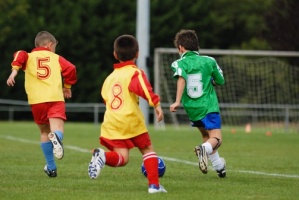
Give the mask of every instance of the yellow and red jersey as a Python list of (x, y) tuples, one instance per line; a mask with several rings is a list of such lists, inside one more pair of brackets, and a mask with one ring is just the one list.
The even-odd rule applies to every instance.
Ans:
[(50, 49), (43, 47), (39, 47), (34, 49), (29, 53), (25, 51), (19, 51), (14, 54), (14, 59), (11, 64), (13, 69), (20, 69), (24, 70), (25, 74), (25, 88), (27, 95), (29, 104), (34, 104), (46, 102), (64, 101), (64, 98), (62, 88), (63, 88), (62, 83), (68, 88), (72, 85), (76, 83), (77, 79), (76, 73), (76, 69), (74, 65), (61, 56), (50, 51)]
[(150, 106), (157, 107), (160, 103), (160, 99), (158, 95), (154, 93), (152, 87), (143, 71), (136, 66), (132, 61), (119, 63), (114, 65), (114, 70), (106, 79), (101, 90), (101, 94), (106, 105), (106, 109), (103, 122), (101, 128), (101, 136), (108, 139), (125, 139), (132, 138), (148, 131), (147, 130), (143, 114), (139, 106), (139, 97), (145, 98)]

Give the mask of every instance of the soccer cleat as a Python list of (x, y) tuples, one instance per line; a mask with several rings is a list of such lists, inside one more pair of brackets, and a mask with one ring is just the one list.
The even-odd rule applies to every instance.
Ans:
[(48, 176), (52, 178), (53, 177), (57, 177), (57, 169), (53, 170), (49, 170), (47, 167), (47, 165), (44, 166), (44, 171)]
[(195, 147), (194, 151), (199, 160), (199, 167), (202, 172), (202, 173), (207, 174), (208, 170), (208, 158), (206, 152), (205, 147), (201, 145)]
[(167, 193), (167, 192), (163, 186), (162, 185), (156, 186), (155, 184), (151, 184), (150, 186), (149, 184), (148, 193), (152, 194), (155, 193)]
[(63, 144), (60, 140), (56, 134), (57, 133), (52, 132), (48, 134), (48, 138), (49, 138), (53, 146), (53, 153), (55, 157), (59, 159), (59, 160), (63, 158), (64, 154)]
[(220, 170), (216, 170), (217, 173), (220, 178), (222, 178), (226, 177), (226, 162), (224, 158), (221, 158), (222, 162), (224, 163), (224, 167)]
[(105, 153), (103, 149), (97, 148), (98, 149), (94, 149), (93, 153), (92, 158), (89, 164), (88, 171), (89, 177), (92, 179), (96, 179), (99, 175), (101, 170), (105, 165), (106, 160)]

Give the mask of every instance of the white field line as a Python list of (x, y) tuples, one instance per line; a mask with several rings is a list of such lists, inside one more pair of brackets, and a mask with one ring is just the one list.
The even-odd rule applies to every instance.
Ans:
[[(250, 174), (261, 175), (277, 177), (290, 178), (299, 178), (299, 175), (293, 174), (285, 174), (269, 173), (256, 171), (240, 170), (228, 170), (228, 171), (240, 173), (245, 173)], [(10, 136), (6, 136), (0, 135), (0, 138), (19, 142), (23, 143), (36, 144), (40, 144), (40, 142), (26, 139), (18, 138)], [(163, 159), (169, 161), (181, 163), (189, 165), (198, 166), (198, 163), (179, 159), (162, 156), (159, 156)], [(79, 152), (86, 153), (91, 153), (91, 151), (90, 150), (81, 148), (76, 146), (68, 145), (64, 145), (64, 149), (65, 148)], [(213, 170), (212, 167), (211, 170)]]
[[(294, 174), (294, 175), (289, 174), (285, 174), (269, 173), (256, 171), (240, 170), (226, 170), (229, 171), (241, 173), (254, 174), (269, 176), (279, 177), (292, 178), (299, 178), (299, 175)], [(182, 160), (173, 158), (165, 157), (160, 156), (162, 159), (170, 161), (177, 162), (185, 164), (198, 166), (198, 163)], [(214, 170), (215, 169), (209, 168), (210, 170)]]

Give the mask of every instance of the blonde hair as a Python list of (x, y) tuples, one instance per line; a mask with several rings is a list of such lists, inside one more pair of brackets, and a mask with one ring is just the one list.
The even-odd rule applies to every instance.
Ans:
[(52, 34), (46, 31), (42, 31), (38, 33), (35, 38), (35, 47), (41, 47), (46, 45), (51, 42), (55, 44), (55, 43), (57, 44), (58, 42)]

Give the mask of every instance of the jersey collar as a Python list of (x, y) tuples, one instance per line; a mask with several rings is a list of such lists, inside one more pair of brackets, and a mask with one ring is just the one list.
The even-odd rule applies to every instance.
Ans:
[(199, 55), (199, 52), (197, 51), (187, 51), (181, 55), (181, 58), (192, 55), (197, 54), (195, 55)]
[(136, 64), (134, 62), (130, 61), (125, 61), (127, 62), (123, 62), (117, 63), (113, 65), (114, 69), (119, 68), (121, 68), (125, 66), (130, 65), (132, 66), (132, 64), (135, 68), (136, 66)]
[(32, 52), (35, 51), (43, 51), (41, 50), (51, 51), (49, 48), (43, 47), (37, 47), (33, 49)]

